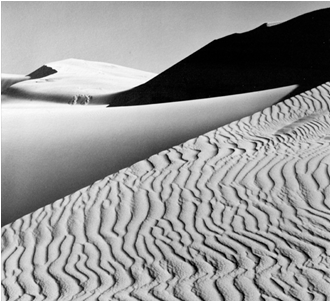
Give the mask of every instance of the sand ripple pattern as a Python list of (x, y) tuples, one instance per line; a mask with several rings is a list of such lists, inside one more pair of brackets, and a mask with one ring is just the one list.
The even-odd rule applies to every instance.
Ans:
[(95, 183), (2, 228), (2, 300), (225, 300), (329, 300), (329, 136), (329, 82), (255, 114), (160, 153)]

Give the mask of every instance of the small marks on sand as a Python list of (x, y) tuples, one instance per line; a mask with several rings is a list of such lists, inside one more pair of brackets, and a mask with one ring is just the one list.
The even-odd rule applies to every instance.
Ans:
[(67, 103), (70, 105), (86, 105), (90, 104), (91, 101), (93, 97), (89, 95), (74, 95), (72, 99)]

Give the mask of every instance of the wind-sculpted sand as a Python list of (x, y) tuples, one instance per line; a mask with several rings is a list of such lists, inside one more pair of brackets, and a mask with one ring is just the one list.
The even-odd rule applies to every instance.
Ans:
[(257, 300), (330, 300), (329, 288), (329, 84), (325, 84), (264, 110), (162, 152), (80, 190), (2, 228), (2, 299), (7, 300)]
[(29, 80), (30, 78), (29, 76), (12, 74), (1, 74), (1, 93), (3, 93), (11, 86), (15, 84), (20, 82)]
[(277, 89), (231, 96), (145, 106), (106, 108), (102, 106), (70, 106), (66, 104), (55, 104), (51, 102), (31, 102), (27, 99), (19, 100), (12, 98), (2, 109), (2, 159), (1, 222), (3, 226), (52, 202), (122, 169), (164, 150), (268, 107), (285, 98), (296, 86), (294, 85)]

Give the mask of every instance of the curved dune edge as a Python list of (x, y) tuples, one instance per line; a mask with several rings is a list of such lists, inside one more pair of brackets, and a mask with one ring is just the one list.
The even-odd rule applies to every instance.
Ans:
[(102, 106), (70, 106), (62, 104), (48, 103), (11, 101), (8, 105), (2, 105), (2, 161), (1, 222), (3, 226), (50, 203), (109, 175), (171, 147), (264, 109), (283, 99), (297, 87), (290, 86), (277, 89), (225, 97), (143, 106), (110, 108), (106, 109)]
[(30, 76), (11, 74), (6, 74), (2, 73), (1, 76), (1, 94), (5, 92), (8, 88), (17, 83), (24, 81), (30, 80)]
[(155, 300), (319, 300), (329, 300), (329, 173), (328, 166), (329, 144), (329, 87), (328, 83), (235, 122), (162, 152), (80, 190), (2, 228), (2, 300), (130, 300), (134, 299)]
[(265, 24), (254, 29), (240, 34), (234, 34), (214, 40), (161, 73), (147, 82), (130, 90), (111, 95), (108, 97), (109, 107), (139, 105), (172, 102), (253, 92), (296, 84), (304, 88), (295, 94), (298, 94), (330, 80), (330, 9), (326, 8), (304, 14), (274, 26), (269, 26)]

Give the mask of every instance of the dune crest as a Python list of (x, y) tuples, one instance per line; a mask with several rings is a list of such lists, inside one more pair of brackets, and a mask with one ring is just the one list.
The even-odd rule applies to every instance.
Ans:
[(109, 96), (109, 106), (124, 106), (172, 102), (244, 93), (281, 87), (296, 84), (301, 86), (294, 95), (329, 81), (330, 77), (330, 9), (324, 9), (308, 13), (273, 26), (264, 24), (253, 30), (243, 33), (230, 35), (213, 41), (163, 72), (144, 84), (124, 92)]
[(71, 101), (79, 106), (41, 102), (21, 102), (8, 104), (2, 108), (2, 193), (1, 222), (3, 226), (46, 205), (94, 182), (161, 151), (261, 110), (278, 102), (291, 92), (296, 86), (232, 96), (146, 106), (124, 107), (106, 109), (102, 106), (82, 106), (89, 96), (78, 96)]
[(2, 300), (136, 300), (329, 300), (329, 268), (329, 82), (254, 114), (174, 147), (124, 169), (20, 219), (2, 228)]
[(28, 75), (31, 79), (37, 79), (45, 77), (51, 75), (58, 72), (54, 69), (48, 66), (44, 65), (43, 66), (34, 71)]

